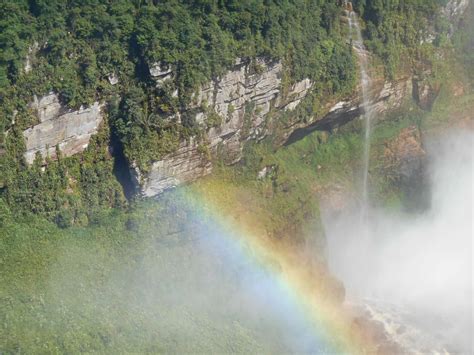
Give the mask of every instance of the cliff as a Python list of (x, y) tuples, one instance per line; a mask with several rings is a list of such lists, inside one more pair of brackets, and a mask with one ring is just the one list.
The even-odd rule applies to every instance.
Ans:
[[(140, 147), (135, 151), (143, 153), (156, 145), (156, 140), (151, 140), (151, 145), (140, 145), (149, 129), (143, 129), (134, 117), (151, 114), (163, 121), (168, 120), (178, 127), (174, 133), (177, 149), (170, 153), (171, 148), (155, 154), (148, 160), (149, 164), (138, 164), (137, 154), (125, 156), (135, 190), (142, 196), (154, 196), (177, 185), (193, 181), (212, 172), (214, 159), (218, 157), (228, 165), (240, 161), (245, 143), (250, 140), (259, 141), (270, 135), (276, 147), (293, 143), (315, 130), (331, 131), (344, 124), (361, 116), (362, 110), (358, 87), (348, 94), (346, 90), (329, 94), (317, 83), (310, 79), (311, 75), (299, 75), (300, 81), (288, 83), (294, 76), (287, 74), (294, 70), (293, 65), (279, 60), (250, 59), (251, 55), (236, 60), (230, 70), (200, 86), (191, 96), (190, 103), (182, 104), (185, 90), (179, 84), (179, 80), (184, 80), (183, 69), (172, 61), (139, 61), (140, 79), (146, 83), (146, 92), (135, 104), (135, 111), (120, 124), (137, 133), (131, 141), (118, 137), (119, 145), (129, 144), (127, 148)], [(30, 105), (37, 119), (23, 134), (26, 145), (24, 156), (28, 164), (32, 163), (37, 153), (55, 159), (57, 146), (65, 157), (83, 152), (103, 120), (104, 106), (97, 101), (93, 105), (75, 110), (67, 109), (67, 103), (61, 104), (56, 93), (51, 92), (44, 97), (34, 98)], [(390, 111), (398, 108), (407, 100), (413, 98), (422, 109), (430, 110), (441, 88), (430, 80), (431, 70), (428, 65), (420, 69), (409, 68), (395, 79), (387, 80), (380, 74), (376, 74), (370, 95), (373, 112), (380, 118)], [(106, 74), (102, 79), (109, 86), (101, 100), (110, 100), (111, 94), (123, 97), (127, 94), (123, 85), (128, 85), (120, 69), (107, 67)], [(470, 3), (466, 0), (451, 0), (441, 10), (442, 15), (455, 24)], [(343, 83), (344, 70), (350, 70), (350, 65), (343, 64), (339, 73), (331, 62), (341, 59), (323, 45), (322, 52), (329, 51), (324, 63), (331, 76)], [(46, 44), (39, 46), (35, 41), (26, 55), (25, 73), (35, 74), (36, 56), (43, 56)], [(160, 112), (150, 98), (165, 94), (169, 97), (163, 100), (168, 106), (169, 112)], [(183, 121), (190, 121), (197, 125), (184, 134)], [(354, 48), (358, 55), (371, 56), (371, 52), (360, 53), (361, 48)], [(425, 42), (432, 37), (428, 27)], [(159, 138), (160, 127), (153, 132)], [(187, 138), (177, 142), (179, 136)], [(344, 52), (337, 52), (341, 58)]]
[[(250, 139), (259, 140), (270, 134), (275, 135), (274, 139), (277, 145), (288, 144), (297, 140), (314, 130), (330, 130), (361, 116), (361, 99), (357, 93), (339, 102), (328, 96), (323, 115), (311, 115), (304, 120), (299, 119), (296, 112), (301, 102), (310, 96), (313, 83), (308, 78), (295, 83), (286, 90), (282, 88), (283, 66), (281, 62), (267, 62), (260, 60), (254, 65), (239, 60), (233, 69), (216, 79), (201, 87), (194, 96), (189, 111), (194, 113), (196, 120), (206, 131), (203, 139), (196, 137), (181, 142), (179, 148), (174, 152), (153, 163), (147, 173), (143, 172), (132, 162), (132, 176), (138, 192), (144, 196), (153, 196), (177, 185), (193, 181), (212, 172), (212, 156), (220, 155), (228, 165), (241, 160), (243, 144)], [(371, 95), (375, 112), (381, 115), (400, 106), (404, 100), (411, 97), (413, 84), (409, 75), (393, 81), (378, 80)], [(218, 115), (220, 123), (207, 129), (206, 123), (211, 115)], [(157, 65), (153, 70), (152, 76), (156, 76), (156, 70)], [(166, 70), (164, 76), (169, 76), (170, 72)], [(284, 114), (286, 119), (281, 119)]]
[[(244, 142), (250, 139), (260, 140), (270, 133), (270, 111), (293, 111), (308, 93), (312, 86), (312, 82), (308, 78), (292, 85), (286, 94), (282, 94), (282, 84), (283, 66), (281, 62), (267, 62), (260, 60), (255, 63), (245, 62), (238, 60), (233, 68), (221, 77), (208, 83), (200, 88), (193, 96), (188, 112), (192, 112), (195, 116), (195, 121), (206, 131), (203, 139), (195, 137), (181, 143), (178, 149), (174, 152), (165, 156), (162, 160), (153, 163), (148, 174), (143, 174), (137, 167), (133, 165), (133, 175), (136, 186), (144, 196), (152, 196), (177, 185), (192, 181), (211, 172), (212, 168), (211, 156), (219, 154), (230, 164), (237, 162), (241, 159)], [(168, 70), (162, 76), (156, 75), (156, 65), (151, 75), (159, 78), (170, 75)], [(219, 122), (209, 127), (209, 119)]]
[(96, 102), (91, 106), (86, 108), (82, 107), (77, 111), (70, 110), (60, 104), (58, 96), (52, 92), (47, 95), (38, 99), (36, 96), (30, 106), (37, 116), (39, 123), (29, 128), (23, 132), (26, 144), (25, 159), (29, 165), (34, 161), (37, 152), (41, 153), (43, 158), (48, 156), (55, 160), (56, 156), (56, 147), (57, 145), (64, 156), (70, 156), (82, 152), (87, 146), (92, 135), (96, 133), (103, 119), (102, 111), (102, 105)]

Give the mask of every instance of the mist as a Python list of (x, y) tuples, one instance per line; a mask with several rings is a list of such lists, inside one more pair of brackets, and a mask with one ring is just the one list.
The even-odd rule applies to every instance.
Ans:
[(326, 212), (323, 217), (328, 243), (328, 258), (331, 271), (342, 280), (346, 288), (347, 302), (357, 305), (378, 321), (407, 348), (416, 348), (420, 351), (443, 350), (455, 353), (472, 353), (472, 286), (473, 282), (472, 267), (473, 243), (473, 132), (456, 130), (424, 142), (427, 153), (430, 197), (430, 208), (420, 213), (407, 213), (371, 209), (367, 223), (362, 223), (357, 207), (338, 213)]
[(121, 345), (128, 351), (139, 349), (153, 352), (194, 353), (322, 353), (328, 345), (324, 329), (317, 335), (297, 303), (275, 279), (275, 273), (252, 257), (252, 249), (238, 242), (240, 236), (221, 220), (202, 212), (204, 201), (198, 209), (186, 203), (187, 198), (178, 190), (168, 194), (162, 201), (162, 210), (158, 215), (149, 213), (157, 218), (156, 225), (165, 228), (160, 230), (151, 223), (137, 225), (139, 238), (130, 239), (118, 236), (120, 247), (115, 251), (87, 241), (64, 241), (58, 251), (59, 257), (48, 271), (47, 300), (52, 306), (47, 316), (76, 320), (87, 327), (76, 332), (95, 330), (108, 342)]

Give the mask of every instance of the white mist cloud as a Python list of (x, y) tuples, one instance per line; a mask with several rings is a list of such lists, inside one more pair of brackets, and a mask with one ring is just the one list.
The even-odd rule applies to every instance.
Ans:
[(345, 284), (349, 300), (362, 303), (364, 299), (378, 300), (409, 312), (409, 320), (437, 339), (442, 346), (463, 353), (472, 353), (472, 292), (473, 276), (472, 271), (473, 239), (473, 132), (455, 131), (426, 144), (429, 160), (429, 171), (431, 183), (431, 208), (420, 215), (397, 215), (383, 211), (372, 211), (367, 225), (361, 225), (358, 213), (353, 211), (334, 216), (323, 216), (327, 235), (330, 268)]
[[(46, 315), (55, 319), (55, 314), (67, 314), (66, 324), (77, 322), (95, 335), (99, 334), (124, 352), (136, 352), (136, 347), (154, 352), (185, 354), (224, 354), (228, 353), (261, 354), (320, 353), (330, 345), (323, 328), (317, 335), (298, 303), (276, 279), (274, 272), (252, 258), (252, 249), (237, 242), (239, 236), (222, 222), (192, 210), (175, 191), (164, 202), (168, 207), (160, 216), (170, 223), (171, 234), (140, 232), (140, 238), (123, 240), (130, 244), (130, 249), (109, 250), (93, 240), (72, 242), (68, 241), (61, 246), (58, 259), (51, 268), (48, 291), (44, 297), (54, 310)], [(178, 213), (186, 217), (173, 219)]]

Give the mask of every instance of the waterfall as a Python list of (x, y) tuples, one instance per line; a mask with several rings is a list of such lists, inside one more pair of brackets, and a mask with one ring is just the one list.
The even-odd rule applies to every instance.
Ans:
[(363, 43), (359, 22), (356, 14), (352, 9), (352, 4), (346, 1), (346, 9), (349, 26), (349, 39), (359, 58), (359, 68), (361, 84), (362, 106), (364, 125), (364, 144), (362, 160), (362, 185), (361, 189), (362, 195), (362, 207), (361, 216), (364, 220), (366, 217), (369, 201), (368, 196), (368, 174), (370, 159), (370, 144), (372, 109), (370, 103), (369, 97), (371, 82), (368, 72), (367, 52)]

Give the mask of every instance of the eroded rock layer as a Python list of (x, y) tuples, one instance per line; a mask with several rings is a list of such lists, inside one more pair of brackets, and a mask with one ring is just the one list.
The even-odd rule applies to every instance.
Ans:
[(35, 97), (31, 107), (36, 113), (39, 123), (28, 129), (23, 132), (26, 143), (26, 151), (24, 155), (27, 163), (31, 164), (34, 160), (37, 152), (41, 153), (43, 158), (48, 156), (55, 160), (56, 156), (56, 147), (57, 145), (64, 156), (70, 156), (81, 152), (88, 146), (91, 136), (96, 133), (103, 118), (101, 110), (102, 106), (96, 101), (92, 106), (74, 111), (68, 110), (61, 105), (57, 96), (55, 93), (51, 93), (39, 99)]
[[(283, 96), (281, 86), (283, 70), (283, 66), (280, 61), (268, 62), (262, 60), (252, 63), (237, 60), (234, 68), (215, 80), (211, 81), (199, 89), (193, 96), (188, 113), (192, 111), (196, 121), (206, 131), (206, 137), (198, 142), (194, 139), (182, 142), (178, 150), (166, 156), (161, 160), (152, 164), (149, 173), (143, 174), (134, 166), (133, 171), (137, 187), (143, 196), (154, 196), (167, 189), (183, 183), (192, 181), (211, 172), (213, 167), (209, 157), (220, 152), (227, 163), (231, 164), (240, 160), (242, 155), (243, 142), (249, 139), (261, 139), (270, 133), (268, 122), (269, 113), (274, 109), (285, 111), (293, 111), (309, 91), (313, 84), (309, 79), (305, 79), (292, 85)], [(218, 123), (210, 124), (211, 119)]]
[[(247, 140), (252, 139), (259, 140), (270, 134), (274, 134), (274, 127), (279, 126), (277, 144), (291, 143), (314, 130), (328, 130), (343, 124), (361, 115), (361, 100), (357, 94), (339, 102), (327, 102), (324, 115), (306, 117), (304, 122), (292, 114), (311, 91), (313, 84), (310, 79), (304, 79), (283, 90), (282, 86), (283, 66), (281, 62), (266, 62), (260, 59), (254, 64), (238, 60), (233, 70), (203, 86), (193, 97), (188, 113), (193, 112), (196, 122), (203, 127), (206, 133), (205, 138), (198, 141), (194, 139), (182, 142), (178, 150), (165, 156), (159, 161), (153, 163), (148, 173), (141, 173), (137, 167), (132, 168), (137, 189), (143, 196), (153, 196), (182, 183), (190, 182), (210, 173), (212, 169), (211, 155), (220, 154), (229, 165), (241, 160), (243, 144)], [(412, 95), (412, 78), (408, 76), (388, 83), (380, 79), (374, 86), (374, 90), (371, 94), (374, 111), (380, 115), (389, 110), (400, 106), (404, 100)], [(287, 121), (274, 123), (283, 115), (287, 115)], [(213, 125), (208, 123), (213, 118)], [(216, 116), (219, 122), (215, 124)]]

